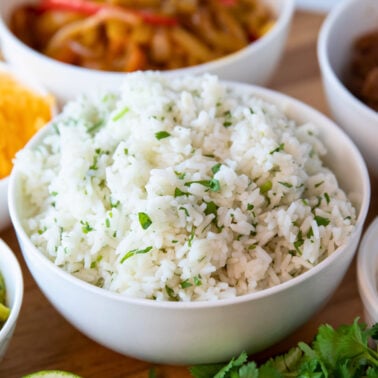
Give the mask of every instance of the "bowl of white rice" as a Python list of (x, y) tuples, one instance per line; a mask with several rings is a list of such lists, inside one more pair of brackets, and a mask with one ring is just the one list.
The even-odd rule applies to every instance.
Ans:
[(317, 111), (287, 96), (255, 86), (223, 81), (212, 75), (169, 78), (155, 72), (130, 74), (117, 91), (83, 96), (67, 104), (61, 114), (35, 136), (17, 156), (10, 180), (9, 201), (10, 214), (28, 267), (42, 291), (59, 312), (81, 332), (103, 345), (125, 355), (160, 363), (193, 364), (224, 361), (244, 351), (255, 353), (279, 341), (303, 324), (324, 305), (342, 279), (355, 253), (370, 202), (370, 185), (366, 166), (357, 148), (341, 129)]

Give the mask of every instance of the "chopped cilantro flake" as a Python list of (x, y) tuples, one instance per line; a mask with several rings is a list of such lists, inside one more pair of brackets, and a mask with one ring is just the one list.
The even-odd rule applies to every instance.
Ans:
[(152, 248), (154, 247), (150, 246), (143, 249), (134, 249), (129, 251), (124, 255), (120, 261), (121, 264), (126, 260), (129, 258), (138, 254), (145, 254), (152, 250)]
[(155, 135), (156, 139), (159, 140), (169, 137), (171, 134), (169, 132), (163, 131), (158, 131), (160, 132), (156, 132)]
[(330, 222), (331, 221), (327, 218), (326, 218), (319, 216), (315, 216), (314, 218), (316, 222), (319, 226), (327, 226)]
[(139, 222), (141, 226), (144, 230), (148, 229), (151, 225), (152, 224), (152, 220), (150, 218), (147, 214), (143, 212), (139, 212), (138, 215)]

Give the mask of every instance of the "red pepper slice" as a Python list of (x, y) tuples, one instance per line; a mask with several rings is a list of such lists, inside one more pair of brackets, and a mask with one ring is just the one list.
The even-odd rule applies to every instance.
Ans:
[(88, 16), (93, 15), (103, 10), (109, 10), (131, 14), (139, 17), (147, 23), (159, 25), (172, 26), (177, 25), (177, 20), (171, 17), (148, 12), (126, 9), (118, 6), (107, 4), (97, 3), (87, 0), (42, 0), (38, 8), (45, 11), (50, 10), (56, 10), (77, 12)]

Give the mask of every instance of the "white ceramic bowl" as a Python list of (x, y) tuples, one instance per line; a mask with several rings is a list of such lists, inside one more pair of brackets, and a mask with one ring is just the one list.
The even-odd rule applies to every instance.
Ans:
[(373, 174), (378, 176), (378, 150), (377, 146), (378, 136), (378, 113), (370, 108), (350, 93), (343, 83), (343, 75), (349, 64), (352, 53), (352, 46), (356, 38), (371, 30), (378, 28), (378, 0), (345, 0), (336, 5), (328, 15), (320, 31), (318, 42), (318, 57), (325, 91), (332, 114), (336, 121), (353, 139), (361, 151)]
[[(9, 74), (26, 87), (32, 89), (36, 93), (42, 95), (47, 95), (48, 93), (34, 78), (29, 76), (22, 71), (18, 70), (6, 63), (0, 62), (0, 73), (3, 72)], [(0, 231), (10, 226), (11, 222), (8, 209), (7, 197), (8, 187), (9, 178), (7, 177), (0, 180)], [(54, 102), (52, 106), (52, 113), (54, 116), (57, 112), (57, 108)], [(24, 110), (27, 111), (27, 109)]]
[(364, 309), (365, 320), (370, 326), (378, 322), (378, 217), (373, 221), (369, 226), (363, 237), (359, 247), (357, 263), (357, 272), (358, 286), (361, 299), (363, 303)]
[[(262, 88), (250, 86), (255, 94), (281, 107), (290, 117), (302, 122), (310, 120), (318, 125), (321, 137), (328, 149), (326, 164), (336, 173), (341, 187), (353, 198), (358, 216), (356, 227), (347, 244), (337, 250), (328, 258), (309, 271), (287, 282), (266, 290), (230, 299), (208, 302), (165, 302), (130, 298), (93, 286), (74, 277), (56, 266), (37, 250), (23, 228), (25, 207), (20, 185), (20, 175), (15, 167), (10, 180), (9, 202), (10, 213), (26, 263), (38, 285), (53, 305), (72, 325), (97, 342), (123, 354), (160, 363), (191, 364), (206, 363), (227, 360), (244, 350), (250, 353), (256, 352), (268, 347), (282, 339), (304, 323), (325, 304), (342, 279), (355, 253), (370, 201), (370, 184), (366, 166), (357, 148), (341, 129), (323, 115), (304, 104), (287, 96)], [(47, 128), (34, 137), (27, 148), (36, 146), (46, 132)]]
[[(13, 65), (19, 67), (38, 78), (62, 103), (77, 96), (80, 92), (91, 91), (96, 89), (105, 90), (117, 87), (125, 74), (99, 71), (77, 67), (55, 61), (31, 49), (17, 39), (9, 30), (7, 26), (7, 21), (12, 10), (16, 6), (27, 1), (25, 0), (0, 1), (0, 37), (3, 53), (7, 61)], [(240, 81), (262, 85), (266, 83), (273, 73), (281, 57), (288, 33), (294, 9), (294, 0), (263, 0), (272, 7), (278, 16), (278, 20), (272, 30), (263, 37), (242, 50), (217, 60), (196, 66), (166, 72), (166, 74), (199, 74), (207, 72), (211, 72), (226, 80)]]
[(10, 314), (8, 319), (0, 330), (0, 361), (4, 356), (15, 329), (22, 304), (24, 287), (23, 284), (23, 278), (20, 266), (15, 256), (8, 246), (0, 238), (0, 272), (3, 276), (6, 288), (7, 305), (10, 309)]

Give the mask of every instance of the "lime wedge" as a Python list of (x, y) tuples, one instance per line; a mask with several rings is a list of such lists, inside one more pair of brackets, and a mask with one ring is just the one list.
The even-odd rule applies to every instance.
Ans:
[(44, 370), (38, 372), (32, 373), (24, 376), (21, 378), (81, 378), (81, 377), (75, 374), (69, 372), (57, 370)]

